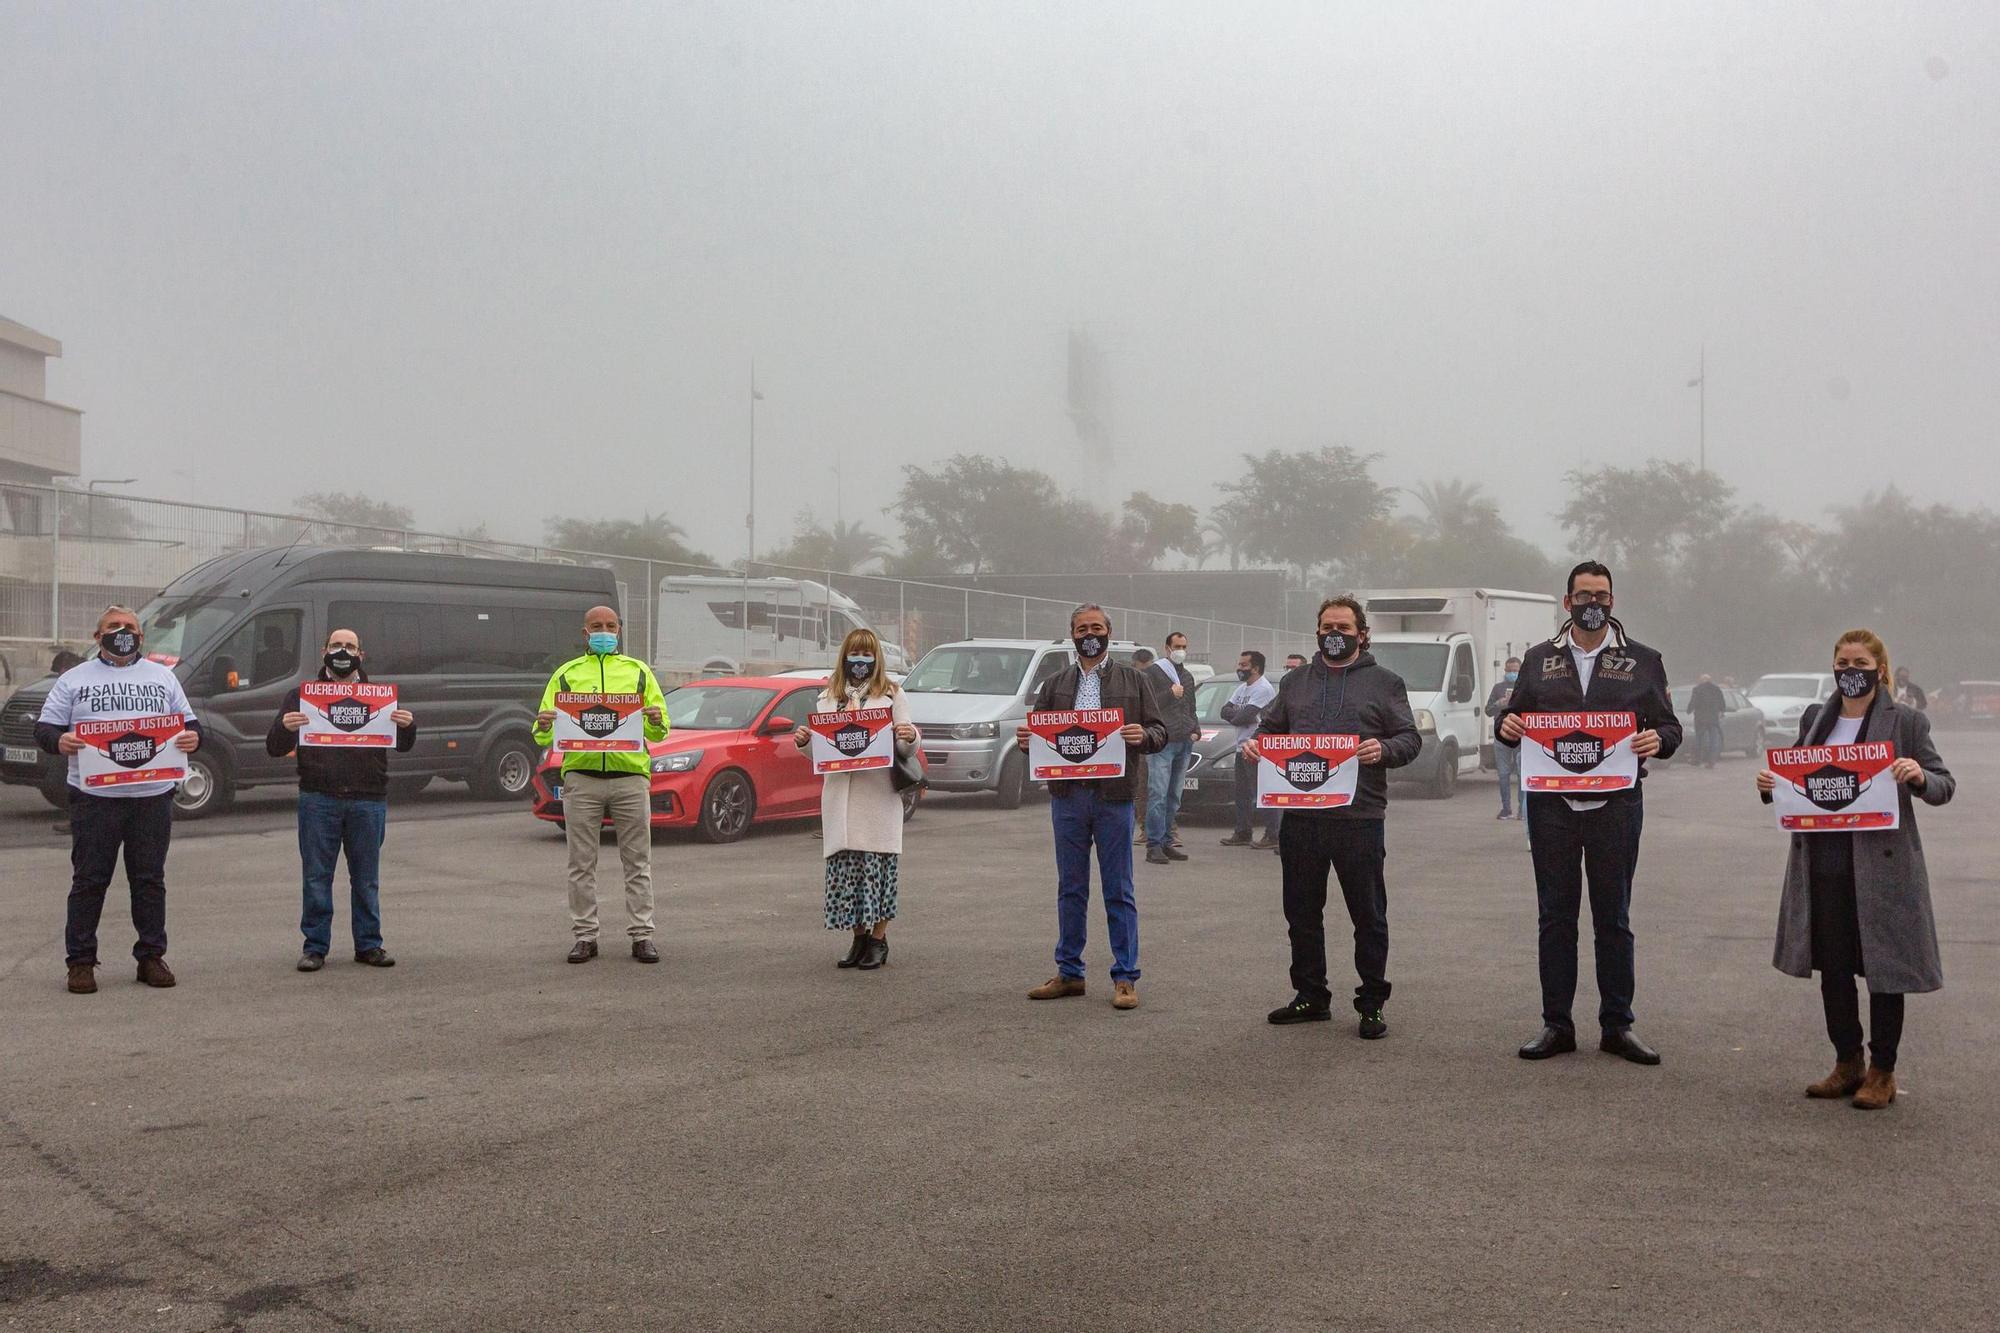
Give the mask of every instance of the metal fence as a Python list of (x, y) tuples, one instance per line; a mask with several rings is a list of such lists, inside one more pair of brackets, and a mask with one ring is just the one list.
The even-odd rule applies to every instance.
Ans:
[[(718, 593), (720, 603), (740, 602), (745, 666), (772, 656), (752, 646), (752, 626), (772, 624), (783, 601), (818, 610), (819, 634), (791, 644), (802, 657), (822, 662), (839, 639), (836, 607), (849, 598), (869, 625), (904, 649), (910, 663), (936, 644), (972, 637), (1054, 639), (1067, 637), (1071, 604), (1056, 600), (904, 579), (757, 563), (749, 570), (719, 568), (403, 529), (380, 528), (281, 514), (48, 487), (0, 484), (0, 641), (74, 645), (89, 639), (102, 608), (112, 602), (140, 605), (175, 578), (209, 559), (246, 548), (301, 543), (578, 564), (610, 569), (617, 581), (630, 645), (643, 645), (653, 663), (677, 661), (675, 637), (657, 623), (663, 583), (680, 577), (730, 581), (738, 591)], [(1227, 668), (1241, 649), (1279, 650), (1301, 637), (1278, 628), (1107, 605), (1117, 637), (1157, 646), (1171, 629), (1187, 633), (1191, 658)], [(795, 580), (797, 585), (776, 591), (772, 580)]]

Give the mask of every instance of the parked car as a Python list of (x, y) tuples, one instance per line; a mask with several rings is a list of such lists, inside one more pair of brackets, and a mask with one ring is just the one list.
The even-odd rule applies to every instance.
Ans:
[(1796, 738), (1800, 720), (1807, 707), (1831, 697), (1835, 687), (1833, 675), (1827, 672), (1796, 672), (1763, 675), (1746, 690), (1749, 701), (1759, 709), (1763, 722), (1764, 736), (1766, 745), (1786, 745)]
[[(1726, 707), (1721, 719), (1723, 753), (1737, 752), (1752, 758), (1760, 758), (1767, 739), (1762, 711), (1740, 691), (1720, 686)], [(1671, 689), (1670, 697), (1674, 710), (1684, 729), (1684, 740), (1674, 759), (1693, 760), (1695, 740), (1695, 726), (1691, 708), (1692, 684)], [(1785, 744), (1793, 738), (1785, 737)]]
[(1226, 677), (1217, 676), (1203, 681), (1196, 687), (1196, 711), (1202, 729), (1201, 738), (1194, 745), (1183, 786), (1181, 808), (1183, 812), (1218, 813), (1234, 817), (1235, 766), (1240, 761), (1236, 753), (1236, 727), (1221, 720), (1220, 711), (1238, 684), (1233, 675)]
[[(790, 676), (703, 679), (668, 691), (664, 699), (671, 730), (665, 740), (651, 745), (651, 823), (654, 828), (690, 828), (714, 844), (738, 841), (756, 824), (817, 817), (823, 780), (813, 774), (809, 757), (792, 742), (793, 731), (814, 711), (822, 683)], [(550, 750), (542, 754), (532, 783), (534, 817), (565, 827), (561, 757)], [(913, 815), (921, 788), (904, 792), (904, 819)]]
[(2000, 681), (1959, 681), (1942, 687), (1932, 693), (1929, 712), (1939, 721), (1962, 725), (2000, 725)]
[[(1074, 649), (1068, 640), (976, 639), (941, 645), (926, 653), (902, 683), (910, 698), (910, 717), (920, 731), (929, 787), (943, 791), (996, 791), (1002, 808), (1017, 807), (1028, 789), (1026, 759), (1016, 746), (1015, 730), (1025, 724), (1029, 698), (1034, 689), (1074, 660)], [(1129, 665), (1137, 645), (1117, 640), (1109, 651), (1113, 659)]]

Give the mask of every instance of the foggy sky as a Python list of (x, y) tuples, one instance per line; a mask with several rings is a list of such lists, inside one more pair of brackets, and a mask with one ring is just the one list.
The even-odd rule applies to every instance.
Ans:
[(1063, 402), (1064, 330), (1086, 324), (1104, 346), (1122, 494), (1135, 486), (1208, 509), (1241, 450), (1343, 443), (1386, 455), (1377, 475), (1394, 485), (1459, 474), (1484, 482), (1522, 533), (1557, 550), (1560, 471), (1579, 462), (1695, 456), (1697, 355), (1707, 342), (1709, 461), (1750, 498), (1804, 516), (1893, 480), (1920, 498), (2000, 505), (2000, 245), (2000, 8), (1985, 0), (1887, 5), (1166, 3), (100, 4), (0, 0), (0, 312), (64, 341), (50, 396), (85, 408), (86, 476), (142, 478), (141, 492), (277, 508), (307, 489), (363, 490), (409, 504), (429, 528), (487, 521), (496, 536), (538, 538), (546, 515), (669, 513), (718, 558), (741, 556), (749, 364), (759, 377), (759, 547), (779, 545), (802, 504), (832, 519), (837, 455), (846, 515), (875, 525), (902, 463), (982, 450), (1083, 483)]

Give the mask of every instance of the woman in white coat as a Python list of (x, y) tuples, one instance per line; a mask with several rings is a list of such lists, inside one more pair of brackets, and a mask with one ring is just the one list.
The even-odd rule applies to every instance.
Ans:
[[(852, 947), (836, 966), (873, 971), (888, 959), (887, 925), (897, 914), (898, 863), (902, 846), (904, 809), (889, 768), (825, 775), (821, 804), (825, 869), (825, 922), (828, 929), (852, 931)], [(851, 631), (844, 640), (826, 688), (819, 699), (818, 712), (890, 707), (897, 750), (905, 751), (916, 743), (919, 732), (909, 720), (906, 696), (886, 675), (879, 639), (866, 628)], [(810, 744), (810, 729), (801, 725), (794, 733), (794, 743), (803, 749)]]

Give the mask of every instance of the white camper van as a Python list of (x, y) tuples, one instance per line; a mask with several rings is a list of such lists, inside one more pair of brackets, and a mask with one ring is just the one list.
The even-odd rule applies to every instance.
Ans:
[[(656, 669), (664, 676), (768, 675), (794, 668), (830, 666), (831, 655), (851, 629), (873, 628), (859, 604), (841, 593), (815, 581), (776, 577), (743, 579), (724, 576), (670, 576), (661, 580), (655, 625)], [(907, 671), (904, 649), (882, 634), (886, 670)]]
[(1477, 588), (1365, 590), (1355, 593), (1368, 612), (1371, 651), (1381, 663), (1403, 677), (1424, 745), (1418, 760), (1391, 773), (1392, 780), (1423, 782), (1434, 796), (1450, 797), (1461, 774), (1492, 767), (1492, 726), (1483, 709), (1492, 685), (1502, 677), (1504, 661), (1552, 635), (1560, 621), (1559, 600), (1552, 595)]

